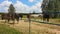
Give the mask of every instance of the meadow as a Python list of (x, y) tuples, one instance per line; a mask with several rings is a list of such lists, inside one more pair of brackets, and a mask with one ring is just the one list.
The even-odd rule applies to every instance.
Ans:
[[(19, 20), (19, 23), (18, 24), (14, 24), (14, 26), (10, 24), (6, 23), (7, 24), (2, 23), (4, 24), (1, 23), (5, 21), (1, 20), (0, 21), (0, 34), (29, 34), (29, 29), (30, 29), (30, 33), (31, 34), (60, 34), (60, 24), (59, 26), (60, 22), (60, 19), (50, 19), (50, 21), (46, 23), (42, 23), (41, 24), (42, 20), (38, 18), (31, 18), (30, 27), (30, 28), (29, 27), (29, 22), (26, 16), (24, 14), (23, 20)], [(16, 20), (15, 23), (17, 23)], [(34, 21), (33, 22), (33, 20), (34, 20)], [(51, 23), (51, 24), (50, 25), (50, 23)], [(57, 25), (56, 26), (56, 24), (57, 24)]]

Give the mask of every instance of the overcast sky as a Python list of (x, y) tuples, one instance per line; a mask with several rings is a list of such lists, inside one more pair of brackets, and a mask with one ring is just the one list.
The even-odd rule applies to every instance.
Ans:
[(42, 0), (0, 0), (0, 12), (6, 12), (4, 13), (8, 12), (8, 11), (10, 4), (13, 4), (15, 8), (17, 13), (25, 13), (34, 12), (32, 11), (38, 12), (36, 13), (42, 12), (41, 9)]

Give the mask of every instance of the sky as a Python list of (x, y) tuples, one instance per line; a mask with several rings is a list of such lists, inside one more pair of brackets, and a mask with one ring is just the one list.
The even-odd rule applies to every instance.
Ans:
[(16, 13), (30, 13), (31, 11), (31, 14), (34, 10), (36, 13), (41, 13), (42, 12), (41, 7), (42, 1), (44, 0), (0, 0), (0, 12), (2, 12), (7, 13), (9, 8), (10, 4), (13, 4), (14, 8), (15, 6)]

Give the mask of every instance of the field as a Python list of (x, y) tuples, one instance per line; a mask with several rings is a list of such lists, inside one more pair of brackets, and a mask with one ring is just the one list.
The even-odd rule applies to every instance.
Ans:
[[(47, 22), (47, 23), (43, 23), (41, 19), (38, 19), (38, 18), (32, 18), (30, 23), (30, 28), (29, 28), (29, 22), (26, 17), (23, 18), (23, 20), (19, 20), (19, 23), (17, 24), (17, 21), (15, 21), (15, 24), (13, 25), (12, 24), (4, 23), (4, 20), (2, 21), (1, 19), (0, 22), (2, 24), (0, 25), (0, 29), (2, 29), (0, 30), (0, 33), (3, 33), (4, 34), (6, 33), (6, 34), (29, 34), (30, 33), (30, 34), (60, 34), (60, 19), (50, 19), (50, 22), (49, 23)], [(13, 21), (10, 21), (10, 23)], [(2, 30), (4, 31), (2, 32)], [(33, 20), (35, 20), (33, 21)], [(38, 21), (36, 22), (36, 21)], [(5, 24), (5, 25), (4, 25)], [(29, 31), (30, 30), (30, 31)]]
[(22, 34), (22, 32), (19, 32), (19, 31), (15, 29), (10, 27), (10, 26), (3, 24), (0, 23), (0, 34)]
[[(30, 34), (60, 34), (60, 26), (56, 25), (48, 24), (36, 22), (31, 21), (30, 26)], [(24, 34), (29, 34), (29, 21), (25, 20), (21, 20), (20, 19), (19, 24), (15, 24), (14, 26), (10, 24), (8, 24), (11, 28), (14, 28), (19, 31), (23, 33)], [(17, 23), (16, 20), (15, 23)], [(7, 23), (5, 24), (7, 25)], [(5, 29), (5, 31), (6, 31), (6, 30)], [(8, 29), (8, 31), (9, 31), (9, 30)], [(11, 30), (10, 29), (10, 31), (11, 31)]]

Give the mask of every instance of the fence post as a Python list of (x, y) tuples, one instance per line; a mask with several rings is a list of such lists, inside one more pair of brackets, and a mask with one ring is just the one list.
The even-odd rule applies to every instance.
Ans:
[(31, 26), (30, 28), (31, 22), (30, 18), (31, 20), (30, 15), (29, 13), (28, 17), (29, 25), (29, 34), (30, 34), (31, 30), (30, 32)]

